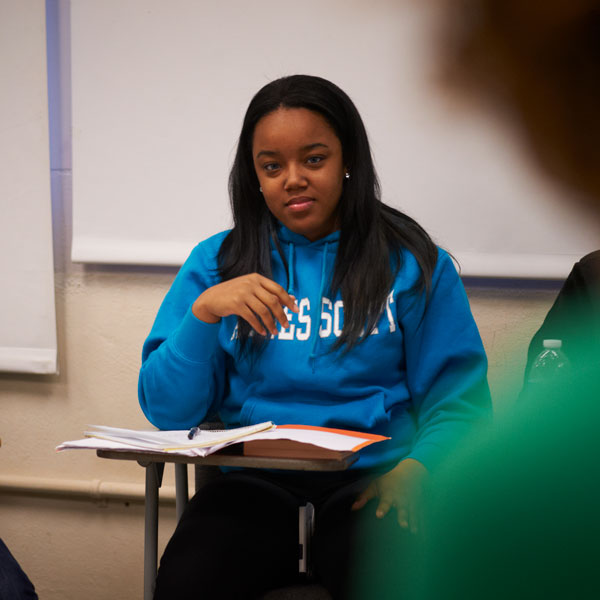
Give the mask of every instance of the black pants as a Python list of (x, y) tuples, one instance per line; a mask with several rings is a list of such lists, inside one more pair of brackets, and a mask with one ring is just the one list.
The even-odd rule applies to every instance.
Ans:
[(0, 538), (0, 600), (37, 600), (38, 598), (33, 585), (17, 561), (12, 555), (4, 542)]
[(369, 484), (369, 478), (352, 472), (336, 473), (270, 473), (248, 470), (225, 474), (205, 486), (192, 498), (162, 556), (157, 579), (155, 600), (204, 598), (234, 600), (257, 598), (268, 590), (301, 582), (304, 576), (298, 573), (298, 507), (309, 500), (315, 507), (315, 532), (311, 547), (311, 562), (315, 580), (327, 588), (335, 600), (401, 598), (402, 579), (409, 568), (403, 547), (410, 536), (398, 527), (394, 510), (383, 519), (375, 519), (375, 500), (359, 511), (351, 511), (350, 507), (358, 495)]

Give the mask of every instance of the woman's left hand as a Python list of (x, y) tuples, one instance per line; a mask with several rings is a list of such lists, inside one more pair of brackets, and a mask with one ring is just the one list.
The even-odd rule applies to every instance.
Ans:
[(421, 502), (423, 489), (428, 475), (427, 469), (417, 460), (407, 458), (398, 463), (394, 469), (375, 479), (371, 483), (358, 497), (352, 506), (352, 510), (358, 510), (364, 507), (367, 502), (374, 498), (380, 498), (376, 511), (377, 518), (383, 518), (389, 511), (392, 506), (396, 508), (398, 522), (401, 527), (415, 533), (419, 530), (421, 517)]

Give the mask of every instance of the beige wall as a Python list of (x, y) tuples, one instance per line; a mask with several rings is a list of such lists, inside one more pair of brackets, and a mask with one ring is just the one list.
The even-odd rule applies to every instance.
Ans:
[[(54, 452), (55, 446), (63, 440), (79, 438), (87, 423), (143, 427), (147, 424), (138, 406), (136, 388), (141, 346), (161, 300), (175, 274), (174, 270), (85, 267), (71, 264), (67, 258), (70, 227), (69, 202), (55, 205), (55, 245), (57, 313), (61, 375), (40, 377), (0, 374), (0, 405), (1, 417), (0, 480), (5, 483), (16, 476), (26, 481), (43, 478), (49, 486), (80, 481), (143, 482), (143, 470), (136, 465), (99, 459), (91, 451)], [(139, 503), (37, 496), (0, 492), (0, 534), (29, 574), (43, 600), (79, 599), (98, 600), (142, 598), (143, 508)], [(528, 288), (518, 284), (490, 287), (474, 284), (467, 289), (490, 361), (490, 381), (499, 411), (509, 407), (518, 391), (526, 347), (556, 294), (556, 288)], [(161, 548), (174, 527), (174, 508), (170, 505), (162, 507)], [(171, 473), (165, 484), (172, 485)]]

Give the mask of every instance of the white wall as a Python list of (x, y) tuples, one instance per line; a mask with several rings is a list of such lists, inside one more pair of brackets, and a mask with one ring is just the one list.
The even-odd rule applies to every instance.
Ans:
[(193, 0), (76, 0), (72, 6), (74, 201), (74, 259), (86, 262), (150, 264), (181, 264), (195, 243), (228, 226), (227, 174), (245, 110), (252, 95), (267, 82), (279, 76), (300, 72), (323, 76), (337, 83), (354, 99), (366, 123), (382, 183), (384, 200), (416, 218), (438, 241), (458, 258), (466, 275), (541, 277), (564, 277), (577, 258), (596, 248), (598, 230), (562, 203), (562, 194), (538, 178), (519, 147), (488, 114), (459, 111), (435, 80), (434, 21), (428, 9), (436, 3), (389, 0), (348, 0), (260, 3), (251, 11), (246, 1), (200, 2)]

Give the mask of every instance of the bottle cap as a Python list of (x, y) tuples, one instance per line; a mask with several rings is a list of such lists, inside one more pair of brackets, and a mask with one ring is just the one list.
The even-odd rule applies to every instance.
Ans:
[(546, 339), (544, 340), (543, 341), (543, 347), (549, 349), (557, 349), (561, 348), (562, 344), (562, 341), (557, 339)]

